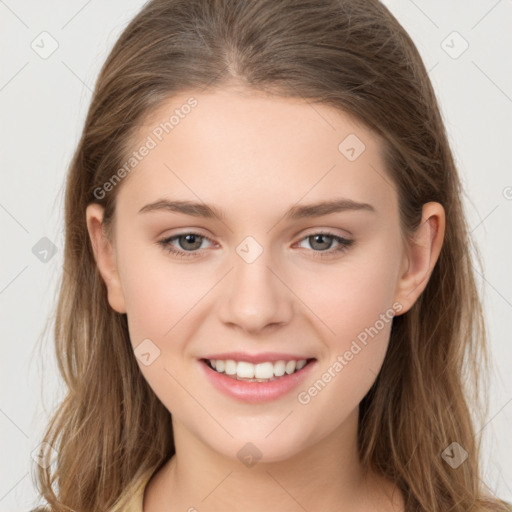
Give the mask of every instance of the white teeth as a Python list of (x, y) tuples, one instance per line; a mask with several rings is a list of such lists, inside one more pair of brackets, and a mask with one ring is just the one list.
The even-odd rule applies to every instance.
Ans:
[(274, 363), (273, 368), (274, 375), (277, 377), (283, 376), (285, 372), (285, 361), (278, 361)]
[(297, 362), (296, 369), (298, 370), (302, 369), (305, 365), (306, 364), (306, 360), (300, 360)]
[(254, 374), (255, 378), (264, 379), (269, 379), (273, 377), (274, 375), (274, 365), (270, 362), (266, 362), (264, 363), (259, 363), (255, 365), (254, 366), (255, 370)]
[(296, 361), (292, 361), (289, 361), (286, 363), (285, 370), (287, 374), (290, 374), (294, 372), (296, 368)]
[(254, 378), (255, 368), (256, 367), (252, 364), (247, 362), (241, 361), (237, 364), (236, 373), (238, 377), (251, 379)]
[(291, 374), (303, 368), (308, 360), (304, 359), (296, 361), (294, 360), (286, 361), (282, 360), (275, 362), (266, 362), (254, 364), (245, 361), (223, 360), (209, 360), (212, 367), (218, 372), (234, 376), (239, 379), (258, 379), (267, 380), (282, 376), (285, 374)]
[(226, 361), (222, 361), (224, 364), (224, 372), (228, 375), (235, 375), (237, 372), (237, 363), (233, 360), (228, 360)]

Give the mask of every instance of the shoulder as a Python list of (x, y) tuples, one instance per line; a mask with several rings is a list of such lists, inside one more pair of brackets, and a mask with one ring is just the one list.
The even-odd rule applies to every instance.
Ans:
[[(145, 488), (152, 475), (152, 471), (151, 471), (138, 480), (136, 485), (132, 487), (132, 489), (123, 494), (123, 495), (120, 499), (121, 503), (114, 508), (111, 512), (118, 512), (122, 510), (122, 512), (143, 512), (143, 503)], [(48, 505), (46, 506), (39, 506), (30, 510), (29, 512), (54, 512)]]

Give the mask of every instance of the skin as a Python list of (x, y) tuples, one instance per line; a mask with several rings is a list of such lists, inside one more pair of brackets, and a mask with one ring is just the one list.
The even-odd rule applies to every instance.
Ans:
[[(394, 484), (362, 469), (356, 446), (358, 405), (375, 380), (387, 351), (391, 322), (387, 323), (308, 404), (299, 403), (296, 396), (317, 381), (365, 328), (375, 325), (380, 315), (399, 303), (400, 315), (410, 309), (426, 285), (441, 248), (445, 223), (443, 207), (435, 202), (424, 205), (422, 223), (410, 239), (400, 232), (397, 194), (381, 158), (381, 141), (375, 134), (345, 114), (329, 106), (232, 88), (220, 91), (183, 93), (165, 102), (140, 128), (134, 150), (139, 147), (156, 125), (193, 95), (199, 105), (159, 142), (119, 186), (112, 240), (102, 236), (102, 206), (90, 204), (85, 217), (99, 270), (107, 286), (110, 307), (127, 316), (133, 348), (149, 337), (161, 354), (147, 367), (137, 360), (144, 378), (172, 415), (177, 454), (150, 480), (144, 495), (144, 511), (224, 510), (259, 511), (266, 509), (292, 511), (315, 510), (404, 511), (403, 498)], [(259, 404), (242, 403), (221, 393), (208, 383), (197, 361), (208, 353), (230, 351), (300, 353), (317, 359), (316, 366), (304, 385), (277, 400)], [(283, 216), (290, 207), (343, 197), (372, 205), (375, 211), (353, 210), (289, 221)], [(225, 218), (202, 218), (169, 211), (138, 212), (143, 206), (163, 198), (204, 202), (223, 210)], [(158, 244), (159, 240), (191, 231), (205, 236), (196, 257), (180, 259)], [(367, 146), (357, 159), (350, 162), (337, 148), (349, 134), (355, 134)], [(246, 236), (252, 236), (264, 250), (254, 262), (248, 264), (235, 250)], [(241, 463), (236, 453), (251, 441), (263, 456), (252, 468)], [(323, 229), (354, 242), (336, 254), (337, 241), (328, 238), (316, 243), (310, 237)], [(170, 244), (183, 251), (191, 250), (185, 239)]]

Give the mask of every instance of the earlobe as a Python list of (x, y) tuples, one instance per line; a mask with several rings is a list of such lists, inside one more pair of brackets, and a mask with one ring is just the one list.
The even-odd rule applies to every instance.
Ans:
[(112, 242), (105, 235), (102, 224), (104, 209), (101, 205), (94, 203), (89, 205), (86, 210), (86, 217), (87, 227), (97, 266), (101, 276), (106, 285), (108, 294), (108, 300), (111, 307), (119, 313), (126, 313), (126, 308), (122, 289), (117, 267), (114, 248)]
[(401, 315), (409, 310), (416, 301), (425, 288), (440, 254), (443, 242), (445, 230), (445, 214), (443, 206), (436, 202), (430, 202), (423, 205), (422, 218), (420, 224), (408, 243), (403, 269), (398, 281), (395, 298), (402, 306)]

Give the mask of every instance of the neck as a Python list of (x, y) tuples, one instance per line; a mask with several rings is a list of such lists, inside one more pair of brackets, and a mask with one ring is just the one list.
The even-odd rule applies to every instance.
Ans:
[(152, 479), (147, 485), (144, 497), (144, 512), (153, 512), (181, 510), (242, 510), (252, 512), (268, 509), (271, 503), (273, 510), (318, 510), (331, 511), (348, 510), (355, 511), (368, 509), (369, 504), (375, 494), (375, 477), (370, 481), (359, 460), (357, 449), (357, 430), (358, 410), (356, 409), (338, 429), (318, 443), (294, 454), (285, 460), (265, 462), (265, 455), (253, 465), (243, 463), (236, 457), (228, 458), (211, 449), (173, 417), (173, 424), (176, 453)]

